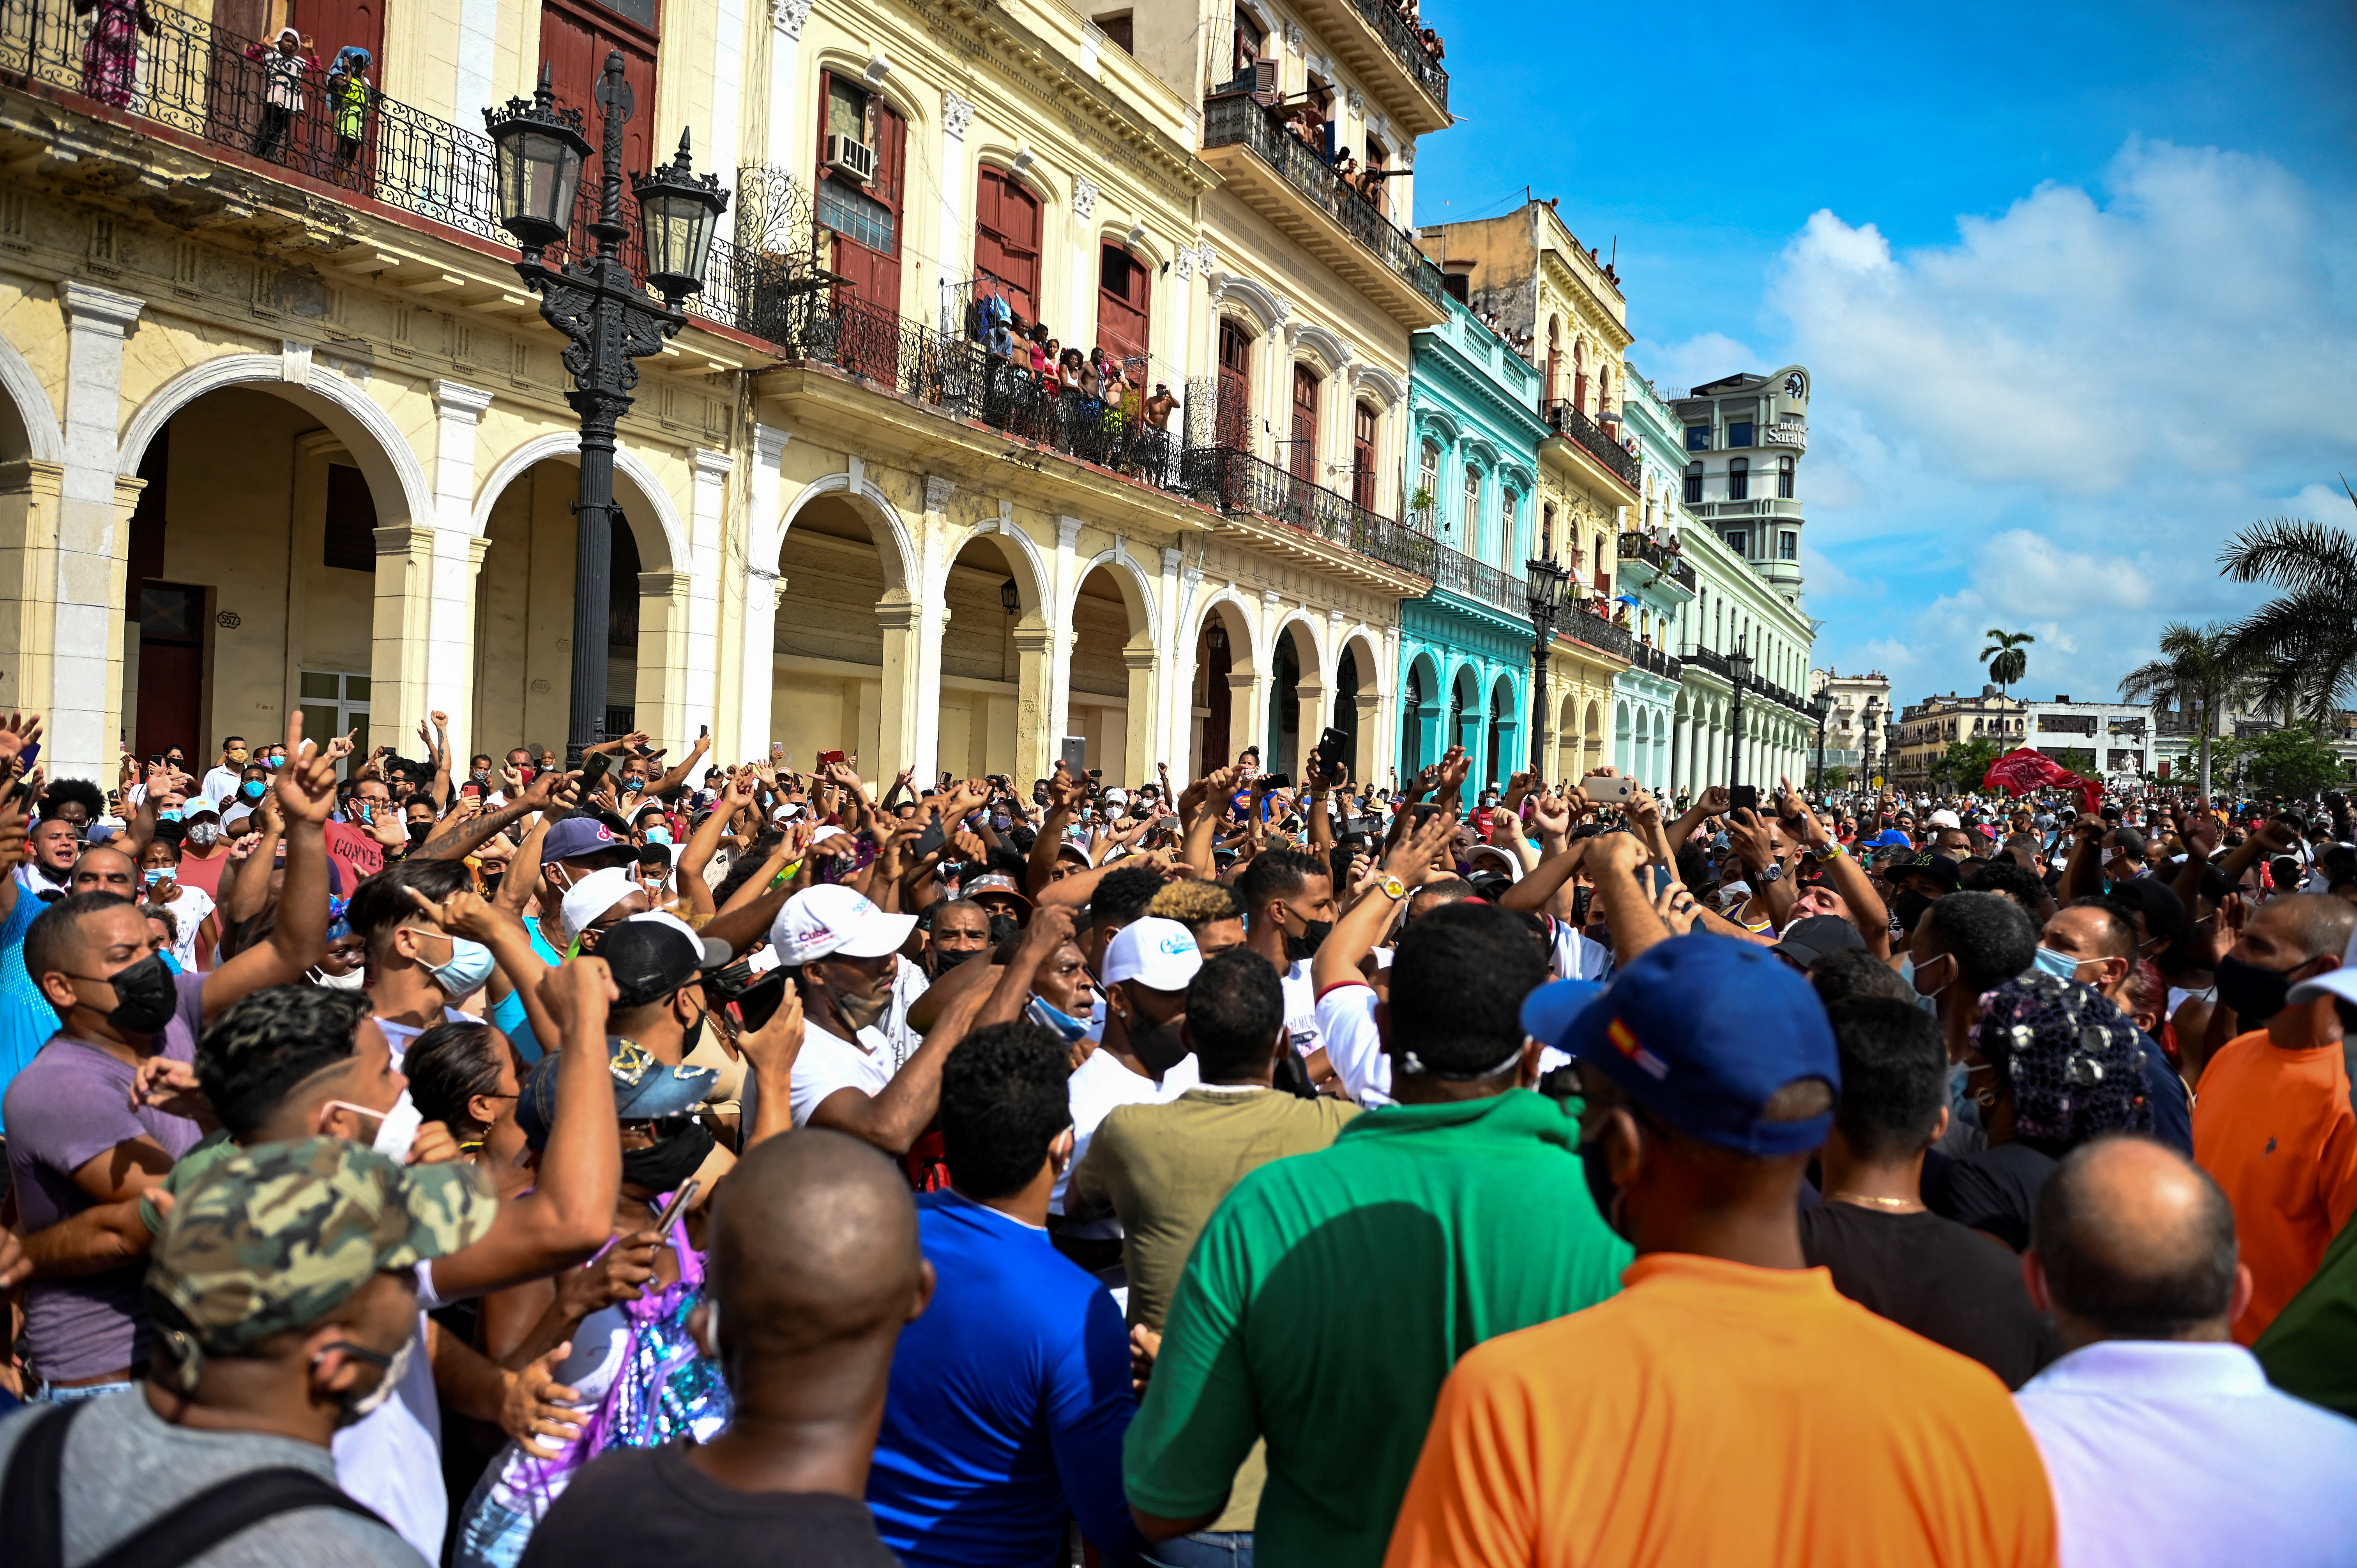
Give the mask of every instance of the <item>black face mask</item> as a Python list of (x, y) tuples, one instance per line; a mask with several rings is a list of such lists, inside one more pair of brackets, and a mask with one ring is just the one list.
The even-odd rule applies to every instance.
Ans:
[(683, 1061), (692, 1055), (699, 1044), (708, 1013), (700, 1013), (695, 1020), (683, 1030), (681, 1052)]
[(2218, 1000), (2233, 1011), (2239, 1026), (2259, 1026), (2285, 1008), (2291, 984), (2290, 971), (2275, 971), (2228, 956), (2221, 958), (2214, 970)]
[(1296, 962), (1303, 961), (1312, 958), (1332, 929), (1332, 921), (1305, 920), (1306, 932), (1298, 937), (1287, 934), (1286, 938), (1286, 955), (1289, 961)]
[(108, 977), (81, 977), (113, 985), (117, 1004), (104, 1015), (124, 1033), (153, 1035), (166, 1028), (177, 1012), (179, 998), (173, 976), (158, 954), (151, 954)]
[(1577, 1147), (1586, 1186), (1599, 1217), (1617, 1234), (1618, 1187), (1611, 1181), (1601, 1136), (1582, 1139)]
[(969, 949), (955, 950), (935, 948), (931, 951), (933, 975), (938, 978), (981, 953), (985, 949)]
[(621, 1163), (621, 1181), (645, 1191), (659, 1194), (675, 1191), (700, 1168), (716, 1145), (714, 1136), (699, 1122), (691, 1122), (680, 1131), (646, 1148), (624, 1151)]
[(1911, 888), (1897, 893), (1891, 903), (1891, 910), (1898, 919), (1902, 930), (1911, 933), (1934, 900)]

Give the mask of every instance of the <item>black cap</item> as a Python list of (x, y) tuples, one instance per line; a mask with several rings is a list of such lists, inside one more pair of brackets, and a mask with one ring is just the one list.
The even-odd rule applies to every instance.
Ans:
[(1926, 850), (1900, 859), (1888, 869), (1887, 875), (1895, 877), (1912, 872), (1930, 875), (1939, 882), (1945, 892), (1957, 892), (1961, 884), (1961, 867), (1956, 860), (1936, 852)]
[(1867, 950), (1863, 937), (1850, 921), (1835, 915), (1817, 915), (1793, 922), (1786, 928), (1780, 941), (1771, 950), (1806, 972), (1818, 961), (1835, 952)]
[(704, 969), (727, 963), (730, 954), (725, 944), (698, 938), (677, 917), (659, 914), (628, 918), (608, 930), (597, 955), (608, 964), (619, 993), (614, 1004), (618, 1010), (629, 1010), (662, 999), (694, 979)]

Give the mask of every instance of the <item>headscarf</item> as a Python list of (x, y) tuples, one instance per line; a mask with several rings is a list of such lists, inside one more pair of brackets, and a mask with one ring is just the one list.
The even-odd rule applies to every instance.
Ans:
[(371, 65), (371, 56), (367, 48), (358, 46), (349, 46), (340, 50), (337, 58), (337, 69), (350, 76), (361, 76)]
[(2021, 1141), (2057, 1155), (2104, 1133), (2151, 1131), (2152, 1111), (2142, 1087), (2139, 1030), (2109, 1001), (2090, 986), (2031, 971), (1986, 993), (1974, 1044), (2014, 1097), (2016, 1134)]

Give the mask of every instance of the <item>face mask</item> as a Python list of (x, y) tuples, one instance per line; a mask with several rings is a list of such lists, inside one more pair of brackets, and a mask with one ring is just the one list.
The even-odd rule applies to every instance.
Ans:
[(167, 950), (157, 954), (173, 975), (178, 976), (185, 972), (173, 952)]
[(699, 1043), (708, 1015), (700, 1013), (694, 1022), (689, 1025), (683, 1032), (681, 1055), (683, 1060), (694, 1053)]
[(856, 1032), (874, 1026), (888, 1010), (890, 1003), (890, 994), (888, 991), (882, 994), (856, 996), (837, 993), (834, 998), (835, 1004), (844, 1020)]
[(2214, 970), (2218, 1000), (2234, 1012), (2239, 1026), (2247, 1028), (2262, 1025), (2287, 1006), (2291, 972), (2267, 969), (2230, 956), (2221, 957)]
[(414, 1105), (405, 1087), (390, 1111), (377, 1111), (337, 1099), (326, 1101), (324, 1108), (344, 1111), (359, 1118), (376, 1120), (379, 1128), (371, 1144), (372, 1151), (398, 1163), (404, 1163), (423, 1122), (422, 1114)]
[(1287, 934), (1286, 938), (1286, 955), (1289, 961), (1296, 962), (1304, 961), (1313, 957), (1320, 945), (1331, 929), (1332, 921), (1309, 920), (1305, 922), (1305, 934), (1298, 937)]
[(116, 1006), (103, 1014), (113, 1026), (125, 1033), (153, 1035), (167, 1027), (178, 1011), (178, 993), (171, 972), (158, 955), (151, 954), (108, 977), (88, 977), (113, 986)]
[(164, 867), (150, 867), (143, 870), (143, 881), (145, 886), (152, 887), (164, 882), (170, 877), (170, 869)]
[(487, 783), (490, 778), (488, 769), (476, 769), (471, 772), (470, 778), (479, 784)]
[(479, 942), (461, 937), (451, 937), (452, 956), (441, 965), (428, 967), (438, 986), (452, 998), (466, 996), (488, 982), (495, 966), (490, 950)]
[(186, 833), (187, 842), (199, 848), (209, 847), (221, 837), (221, 830), (218, 824), (207, 822), (198, 822), (188, 827)]
[(1900, 973), (1901, 978), (1914, 993), (1914, 1000), (1917, 1006), (1932, 1016), (1937, 1017), (1937, 993), (1926, 995), (1914, 988), (1913, 983), (1916, 969), (1911, 954), (1903, 954)]
[(242, 747), (230, 749), (226, 754), (229, 760), (242, 764), (245, 761), (249, 754), (246, 748)]
[(1584, 1181), (1598, 1214), (1616, 1234), (1620, 1233), (1620, 1192), (1610, 1178), (1601, 1137), (1583, 1139), (1576, 1148), (1581, 1163)]
[(2040, 946), (2036, 950), (2033, 963), (2036, 970), (2064, 981), (2075, 981), (2081, 961), (2072, 956)]
[(1891, 910), (1899, 921), (1902, 930), (1910, 933), (1932, 903), (1932, 899), (1911, 888), (1897, 893), (1891, 903)]
[(645, 832), (646, 842), (651, 844), (670, 845), (673, 842), (672, 832), (667, 826), (649, 827)]
[(339, 975), (328, 974), (315, 969), (307, 973), (309, 983), (331, 989), (354, 991), (364, 989), (365, 967)]
[(179, 808), (160, 808), (156, 814), (159, 821), (178, 822), (181, 820), (182, 812)]
[(1070, 1046), (1087, 1036), (1089, 1023), (1063, 1012), (1041, 997), (1034, 996), (1027, 1007), (1026, 1014), (1030, 1020), (1054, 1032), (1063, 1043)]
[(259, 801), (266, 792), (266, 785), (261, 780), (244, 781), (240, 788), (240, 793), (246, 800)]
[(975, 956), (984, 950), (974, 949), (953, 950), (936, 948), (931, 950), (933, 975), (938, 978)]
[(274, 769), (279, 768), (285, 760), (282, 757), (272, 756), (262, 759), (262, 766)]
[(337, 1342), (328, 1348), (342, 1351), (354, 1359), (383, 1369), (378, 1384), (365, 1395), (341, 1395), (337, 1424), (340, 1428), (351, 1426), (373, 1413), (392, 1399), (409, 1369), (417, 1337), (414, 1333), (393, 1355), (387, 1356), (350, 1342)]
[(699, 1123), (690, 1122), (685, 1127), (647, 1148), (625, 1151), (620, 1164), (623, 1182), (651, 1193), (667, 1193), (675, 1191), (700, 1168), (716, 1145), (713, 1135)]

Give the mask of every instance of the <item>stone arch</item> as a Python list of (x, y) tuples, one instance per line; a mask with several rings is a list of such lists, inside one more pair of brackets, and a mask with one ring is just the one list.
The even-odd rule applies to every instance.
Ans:
[(912, 598), (917, 591), (917, 552), (906, 521), (879, 488), (862, 475), (855, 489), (851, 472), (840, 471), (823, 475), (804, 485), (787, 506), (773, 534), (757, 534), (748, 558), (757, 565), (777, 562), (785, 539), (798, 516), (813, 502), (824, 496), (841, 494), (874, 533), (888, 590)]
[(1489, 732), (1486, 783), (1502, 791), (1509, 777), (1525, 764), (1527, 739), (1520, 746), (1512, 744), (1523, 726), (1525, 713), (1521, 682), (1515, 670), (1491, 667), (1485, 676), (1485, 725)]
[(929, 111), (914, 89), (914, 80), (896, 71), (888, 73), (879, 81), (866, 79), (870, 62), (842, 48), (819, 49), (816, 59), (817, 68), (834, 72), (837, 77), (886, 102), (907, 121), (911, 147), (922, 145), (916, 140), (919, 126), (939, 126), (938, 115)]
[(1448, 741), (1442, 725), (1446, 693), (1438, 660), (1431, 649), (1418, 647), (1410, 659), (1401, 694), (1399, 770), (1403, 782), (1411, 778), (1418, 768), (1437, 761)]
[(150, 443), (174, 415), (208, 392), (243, 385), (284, 398), (315, 416), (343, 442), (368, 481), (382, 526), (402, 522), (431, 525), (435, 514), (430, 479), (404, 434), (387, 413), (344, 376), (309, 364), (299, 381), (288, 377), (289, 359), (285, 355), (239, 354), (205, 361), (177, 374), (151, 392), (122, 429), (114, 470), (119, 477), (135, 477)]
[(1463, 431), (1458, 420), (1447, 411), (1437, 405), (1428, 404), (1415, 411), (1414, 418), (1414, 431), (1416, 435), (1436, 440), (1446, 449), (1454, 447), (1462, 436)]
[(1049, 609), (1049, 566), (1034, 540), (1010, 518), (993, 514), (981, 519), (970, 529), (950, 535), (939, 553), (941, 560), (934, 583), (928, 585), (928, 590), (937, 594), (951, 567), (968, 546), (985, 540), (1005, 563), (1018, 593), (1018, 614), (1025, 622), (1046, 625)]
[[(1159, 609), (1154, 590), (1154, 579), (1146, 567), (1119, 544), (1093, 556), (1080, 565), (1073, 578), (1075, 598), (1091, 574), (1103, 566), (1121, 587), (1123, 600), (1131, 616), (1133, 642), (1142, 637), (1150, 647), (1159, 640)], [(1066, 605), (1068, 616), (1072, 607)]]
[[(1140, 783), (1154, 774), (1155, 697), (1158, 674), (1157, 608), (1149, 577), (1125, 550), (1116, 546), (1077, 564), (1064, 623), (1072, 634), (1067, 680), (1067, 733), (1088, 738), (1088, 766), (1099, 769), (1108, 782)], [(1101, 580), (1112, 589), (1111, 596), (1091, 590)], [(1117, 615), (1104, 607), (1108, 596), (1120, 605)]]
[(0, 338), (0, 461), (27, 456), (34, 461), (62, 464), (65, 456), (59, 419), (38, 376), (14, 344)]
[(1194, 758), (1194, 778), (1232, 760), (1254, 734), (1263, 665), (1257, 647), (1253, 609), (1232, 587), (1222, 585), (1211, 594), (1191, 615), (1192, 642), (1181, 651), (1189, 683), (1184, 719), (1189, 755)]
[(1263, 764), (1271, 770), (1300, 774), (1303, 761), (1326, 721), (1332, 690), (1330, 660), (1316, 621), (1298, 608), (1279, 616), (1270, 639), (1265, 680), (1268, 707), (1258, 740), (1263, 745)]
[[(1052, 598), (1044, 561), (1028, 535), (1010, 517), (991, 513), (969, 527), (951, 529), (933, 554), (923, 602), (940, 607), (938, 700), (931, 715), (935, 736), (934, 766), (963, 779), (996, 773), (1038, 777), (1051, 767), (1056, 740), (1049, 719), (1055, 673)], [(1005, 597), (1009, 586), (1016, 596), (1011, 612)], [(914, 630), (920, 639), (928, 634), (920, 622)]]
[[(665, 487), (641, 456), (624, 446), (615, 452), (616, 501), (631, 523), (645, 570), (683, 570), (689, 557), (685, 527)], [(579, 468), (578, 432), (560, 431), (535, 436), (502, 457), (478, 491), (469, 520), (469, 532), (483, 538), (493, 509), (507, 488), (542, 460)], [(658, 563), (648, 551), (650, 544), (659, 549), (663, 558)]]
[(1215, 273), (1211, 276), (1213, 309), (1217, 315), (1233, 316), (1249, 327), (1255, 339), (1275, 330), (1290, 312), (1290, 306), (1271, 290), (1253, 279), (1239, 274)]
[(1351, 347), (1333, 331), (1312, 324), (1299, 324), (1288, 328), (1289, 346), (1297, 360), (1305, 349), (1329, 377), (1340, 374), (1351, 365), (1354, 357)]
[(1362, 362), (1351, 366), (1351, 381), (1354, 395), (1374, 395), (1384, 412), (1388, 413), (1399, 407), (1406, 398), (1407, 389), (1405, 380), (1384, 367)]

